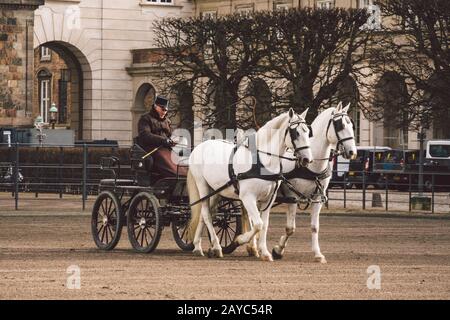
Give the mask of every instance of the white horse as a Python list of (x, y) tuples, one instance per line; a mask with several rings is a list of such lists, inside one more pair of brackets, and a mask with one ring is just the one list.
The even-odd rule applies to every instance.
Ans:
[[(315, 181), (301, 178), (289, 178), (289, 174), (286, 175), (295, 190), (305, 196), (314, 200), (311, 204), (312, 210), (311, 217), (312, 249), (316, 262), (326, 263), (326, 260), (319, 247), (319, 216), (323, 203), (323, 197), (329, 184), (331, 177), (331, 166), (329, 169), (329, 160), (331, 149), (338, 150), (342, 153), (345, 158), (350, 159), (356, 157), (357, 151), (355, 143), (353, 122), (347, 114), (350, 104), (343, 108), (341, 103), (335, 108), (329, 108), (318, 115), (311, 125), (313, 134), (311, 141), (311, 149), (314, 163), (310, 165), (308, 169), (316, 174), (323, 173), (323, 177), (319, 181), (323, 189), (321, 192), (317, 192), (317, 185)], [(296, 227), (295, 223), (297, 204), (291, 202), (288, 206), (286, 231), (272, 251), (274, 258), (281, 259), (289, 237), (294, 233)], [(283, 172), (294, 172), (294, 164), (283, 161)], [(298, 198), (296, 194), (290, 190), (285, 190), (287, 196)], [(328, 167), (329, 175), (325, 174)]]
[[(270, 209), (280, 184), (281, 156), (288, 147), (295, 150), (294, 154), (304, 167), (312, 161), (312, 156), (309, 141), (309, 129), (306, 125), (305, 118), (307, 110), (299, 116), (291, 109), (269, 121), (255, 133), (253, 151), (250, 145), (250, 138), (246, 139), (248, 145), (243, 144), (236, 146), (228, 141), (220, 140), (208, 140), (197, 146), (190, 155), (187, 182), (189, 196), (191, 204), (198, 203), (191, 206), (191, 218), (188, 228), (188, 236), (194, 245), (194, 253), (203, 255), (201, 244), (201, 235), (204, 222), (208, 229), (212, 245), (212, 254), (217, 257), (222, 257), (222, 248), (213, 226), (210, 211), (213, 200), (207, 197), (215, 191), (222, 196), (231, 199), (240, 199), (247, 211), (251, 222), (251, 230), (238, 236), (234, 244), (238, 246), (249, 242), (259, 232), (265, 235), (268, 227)], [(260, 236), (258, 245), (262, 260), (273, 261), (272, 256), (268, 250), (265, 236)], [(239, 174), (246, 174), (255, 164), (255, 160), (259, 157), (261, 166), (257, 168), (259, 173), (248, 176), (243, 179), (239, 179)], [(230, 183), (233, 170), (238, 177), (238, 190)]]

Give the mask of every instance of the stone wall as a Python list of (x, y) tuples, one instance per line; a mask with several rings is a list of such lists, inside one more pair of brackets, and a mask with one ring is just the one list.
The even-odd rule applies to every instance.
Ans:
[(33, 58), (33, 32), (34, 10), (40, 5), (44, 3), (44, 0), (22, 0), (10, 1), (0, 0), (0, 127), (5, 126), (28, 126), (32, 124), (32, 119), (31, 115), (32, 107), (32, 80)]

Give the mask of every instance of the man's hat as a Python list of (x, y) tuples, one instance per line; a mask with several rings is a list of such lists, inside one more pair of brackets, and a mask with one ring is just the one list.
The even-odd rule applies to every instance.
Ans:
[(166, 98), (161, 96), (157, 96), (154, 104), (159, 106), (167, 110), (168, 110), (169, 104), (169, 100)]

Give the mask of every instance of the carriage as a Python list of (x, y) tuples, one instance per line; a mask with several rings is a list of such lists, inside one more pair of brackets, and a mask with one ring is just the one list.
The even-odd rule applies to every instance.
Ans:
[[(187, 227), (191, 214), (186, 184), (186, 177), (178, 175), (170, 178), (162, 177), (152, 170), (152, 160), (138, 144), (134, 144), (130, 149), (131, 169), (133, 173), (133, 179), (120, 179), (120, 160), (115, 156), (101, 157), (100, 169), (111, 172), (112, 178), (100, 180), (99, 193), (93, 207), (91, 221), (91, 230), (94, 241), (97, 247), (102, 250), (113, 250), (121, 239), (122, 229), (126, 225), (129, 240), (134, 250), (141, 253), (149, 253), (155, 250), (158, 245), (164, 227), (170, 227), (175, 241), (179, 248), (185, 251), (193, 250), (193, 245), (187, 241)], [(236, 248), (231, 245), (236, 236), (242, 232), (241, 211), (240, 203), (223, 197), (219, 203), (217, 212), (214, 217), (213, 224), (221, 242), (224, 253), (230, 253)]]

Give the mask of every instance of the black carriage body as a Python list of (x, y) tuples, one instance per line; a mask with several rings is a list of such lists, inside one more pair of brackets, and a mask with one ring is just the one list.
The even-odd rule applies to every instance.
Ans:
[[(186, 177), (182, 176), (163, 178), (156, 173), (152, 172), (153, 161), (139, 145), (135, 144), (130, 150), (131, 167), (134, 179), (120, 179), (120, 163), (117, 157), (105, 157), (101, 159), (101, 169), (111, 173), (112, 178), (101, 180), (99, 187), (99, 195), (94, 206), (92, 216), (92, 233), (97, 247), (104, 250), (112, 250), (119, 242), (122, 226), (127, 226), (129, 239), (135, 251), (146, 253), (152, 252), (158, 244), (163, 228), (171, 226), (174, 238), (178, 246), (183, 250), (193, 250), (193, 245), (187, 242), (186, 227), (190, 219), (191, 212), (186, 184)], [(213, 223), (224, 247), (224, 252), (232, 252), (231, 242), (240, 234), (242, 229), (240, 217), (241, 213), (240, 205), (232, 200), (223, 199), (218, 206)], [(119, 221), (115, 217), (120, 217)]]

